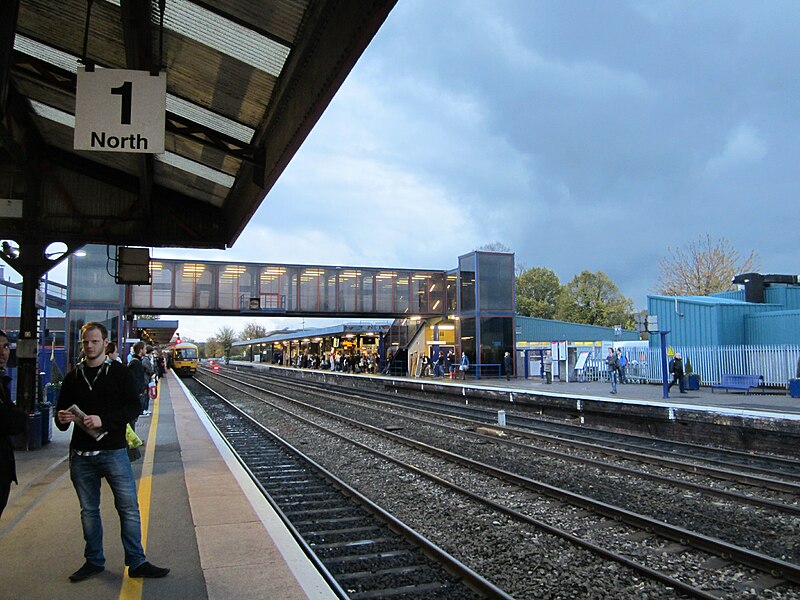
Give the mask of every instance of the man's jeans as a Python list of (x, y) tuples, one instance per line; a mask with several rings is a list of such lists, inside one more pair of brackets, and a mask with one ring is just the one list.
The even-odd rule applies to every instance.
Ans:
[(126, 448), (115, 450), (103, 451), (94, 456), (81, 456), (71, 452), (70, 457), (70, 473), (81, 507), (81, 517), (84, 539), (86, 544), (84, 554), (86, 561), (99, 566), (104, 566), (103, 535), (100, 508), (101, 478), (105, 477), (113, 493), (115, 506), (120, 518), (122, 544), (125, 552), (125, 564), (131, 568), (136, 568), (145, 562), (145, 557), (141, 542), (141, 526), (136, 485)]
[(609, 374), (609, 376), (611, 384), (611, 392), (616, 394), (617, 390), (617, 371), (615, 370), (611, 370)]

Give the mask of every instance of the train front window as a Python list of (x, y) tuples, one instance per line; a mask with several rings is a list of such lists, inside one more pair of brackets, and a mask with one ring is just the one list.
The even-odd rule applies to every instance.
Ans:
[(193, 360), (197, 358), (197, 352), (193, 349), (181, 349), (176, 351), (176, 358), (180, 360)]

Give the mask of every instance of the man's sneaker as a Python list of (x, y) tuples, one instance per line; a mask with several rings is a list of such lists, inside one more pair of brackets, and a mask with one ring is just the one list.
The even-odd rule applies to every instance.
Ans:
[(146, 562), (133, 569), (129, 569), (128, 576), (134, 578), (160, 578), (165, 576), (170, 572), (170, 568), (163, 568), (157, 567), (148, 562)]
[(83, 566), (75, 572), (69, 576), (70, 582), (80, 582), (104, 571), (104, 567), (87, 562)]

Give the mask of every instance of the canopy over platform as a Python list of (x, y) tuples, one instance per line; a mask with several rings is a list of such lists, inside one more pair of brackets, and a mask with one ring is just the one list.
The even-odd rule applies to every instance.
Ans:
[[(232, 245), (318, 119), (395, 4), (395, 0), (223, 0), (216, 2), (166, 0), (163, 15), (157, 1), (144, 0), (8, 0), (0, 7), (0, 199), (0, 239), (16, 240), (20, 247), (28, 237), (42, 242), (63, 241), (72, 247), (89, 243), (168, 247), (224, 248)], [(73, 150), (77, 71), (81, 63), (103, 68), (165, 72), (167, 84), (165, 153), (155, 154)]]

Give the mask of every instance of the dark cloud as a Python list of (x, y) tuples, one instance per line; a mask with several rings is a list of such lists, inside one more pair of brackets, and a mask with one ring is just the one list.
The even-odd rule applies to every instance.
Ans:
[(452, 269), (459, 254), (497, 240), (514, 249), (520, 263), (554, 269), (564, 283), (585, 269), (606, 272), (641, 309), (657, 282), (659, 257), (704, 235), (727, 238), (742, 256), (758, 251), (764, 272), (797, 272), (800, 175), (797, 163), (800, 122), (797, 106), (800, 95), (800, 3), (793, 1), (662, 1), (404, 0), (397, 5), (230, 255), (242, 259)]

